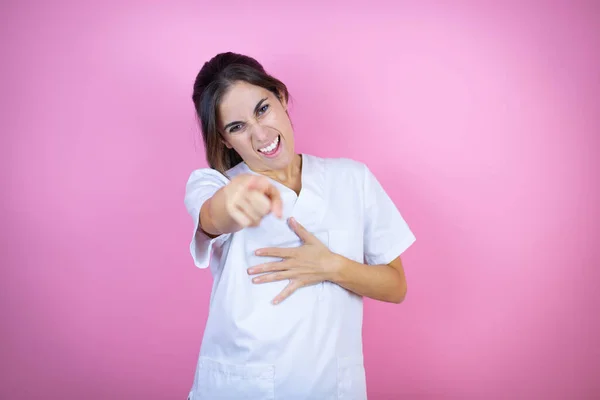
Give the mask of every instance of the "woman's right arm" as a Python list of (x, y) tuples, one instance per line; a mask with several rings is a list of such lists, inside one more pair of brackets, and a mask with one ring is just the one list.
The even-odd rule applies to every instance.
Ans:
[(202, 206), (200, 212), (200, 229), (210, 236), (215, 237), (224, 234), (236, 232), (248, 226), (258, 226), (263, 217), (272, 212), (278, 217), (282, 218), (282, 202), (279, 192), (266, 177), (247, 174), (235, 177), (225, 186), (221, 188), (209, 199)]

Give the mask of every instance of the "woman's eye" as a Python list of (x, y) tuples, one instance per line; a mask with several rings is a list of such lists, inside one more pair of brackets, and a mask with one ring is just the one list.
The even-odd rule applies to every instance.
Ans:
[(264, 113), (268, 110), (269, 106), (270, 105), (266, 104), (262, 106), (258, 111), (258, 113), (259, 115)]
[(239, 125), (235, 125), (230, 128), (229, 132), (232, 133), (233, 133), (240, 130), (241, 128), (241, 124), (237, 124)]

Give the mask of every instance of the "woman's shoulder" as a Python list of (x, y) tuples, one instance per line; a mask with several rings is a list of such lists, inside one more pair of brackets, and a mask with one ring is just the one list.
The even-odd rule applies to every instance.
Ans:
[(215, 186), (223, 186), (227, 184), (230, 180), (225, 175), (218, 171), (212, 168), (206, 167), (204, 168), (199, 168), (192, 171), (189, 176), (186, 185), (187, 188), (201, 186), (206, 185)]
[(321, 157), (309, 155), (314, 159), (319, 161), (324, 166), (326, 170), (330, 172), (334, 172), (355, 173), (361, 175), (363, 174), (366, 167), (366, 164), (360, 161), (353, 159), (345, 157)]
[(202, 186), (214, 186), (221, 187), (227, 185), (231, 180), (231, 179), (239, 174), (246, 172), (244, 163), (240, 163), (223, 173), (213, 168), (207, 167), (195, 169), (191, 172), (186, 185), (188, 188)]

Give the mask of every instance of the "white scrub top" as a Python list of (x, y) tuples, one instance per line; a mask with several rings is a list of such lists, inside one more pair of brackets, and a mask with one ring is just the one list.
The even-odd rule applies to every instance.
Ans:
[[(277, 306), (270, 303), (289, 281), (253, 284), (246, 268), (278, 259), (254, 256), (254, 250), (266, 247), (292, 247), (301, 245), (301, 241), (285, 222), (292, 216), (334, 252), (361, 263), (372, 264), (387, 264), (399, 256), (415, 241), (415, 237), (398, 210), (374, 176), (363, 163), (347, 159), (326, 159), (302, 154), (302, 188), (299, 196), (292, 190), (273, 180), (280, 191), (283, 202), (283, 221), (269, 214), (260, 225), (211, 239), (197, 229), (201, 205), (230, 180), (212, 168), (201, 169), (193, 171), (186, 185), (185, 205), (195, 224), (190, 249), (195, 265), (200, 268), (210, 268), (213, 280), (209, 311), (192, 388), (188, 398), (192, 400), (238, 399), (249, 400), (300, 400), (366, 399), (366, 386), (362, 347), (362, 329), (363, 305), (361, 297), (333, 283), (327, 282), (299, 289)], [(229, 178), (246, 173), (257, 174), (242, 162), (225, 173)]]

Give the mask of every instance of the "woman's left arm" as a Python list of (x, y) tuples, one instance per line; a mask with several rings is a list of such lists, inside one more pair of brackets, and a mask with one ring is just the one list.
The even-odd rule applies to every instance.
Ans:
[(290, 282), (282, 292), (273, 301), (276, 305), (291, 295), (296, 289), (326, 281), (333, 282), (356, 294), (387, 302), (399, 303), (404, 299), (406, 292), (406, 281), (402, 264), (399, 256), (387, 265), (366, 265), (351, 260), (330, 250), (299, 223), (292, 218), (289, 221), (291, 229), (303, 240), (303, 245), (296, 248), (272, 248), (258, 249), (255, 255), (281, 258), (283, 260), (257, 265), (248, 269), (248, 274), (252, 276), (257, 275), (251, 280), (258, 284), (286, 280)]
[(401, 259), (399, 256), (387, 265), (366, 265), (349, 259), (340, 255), (333, 254), (328, 280), (341, 286), (348, 290), (360, 295), (382, 301), (400, 304), (404, 299), (407, 291), (407, 284)]

